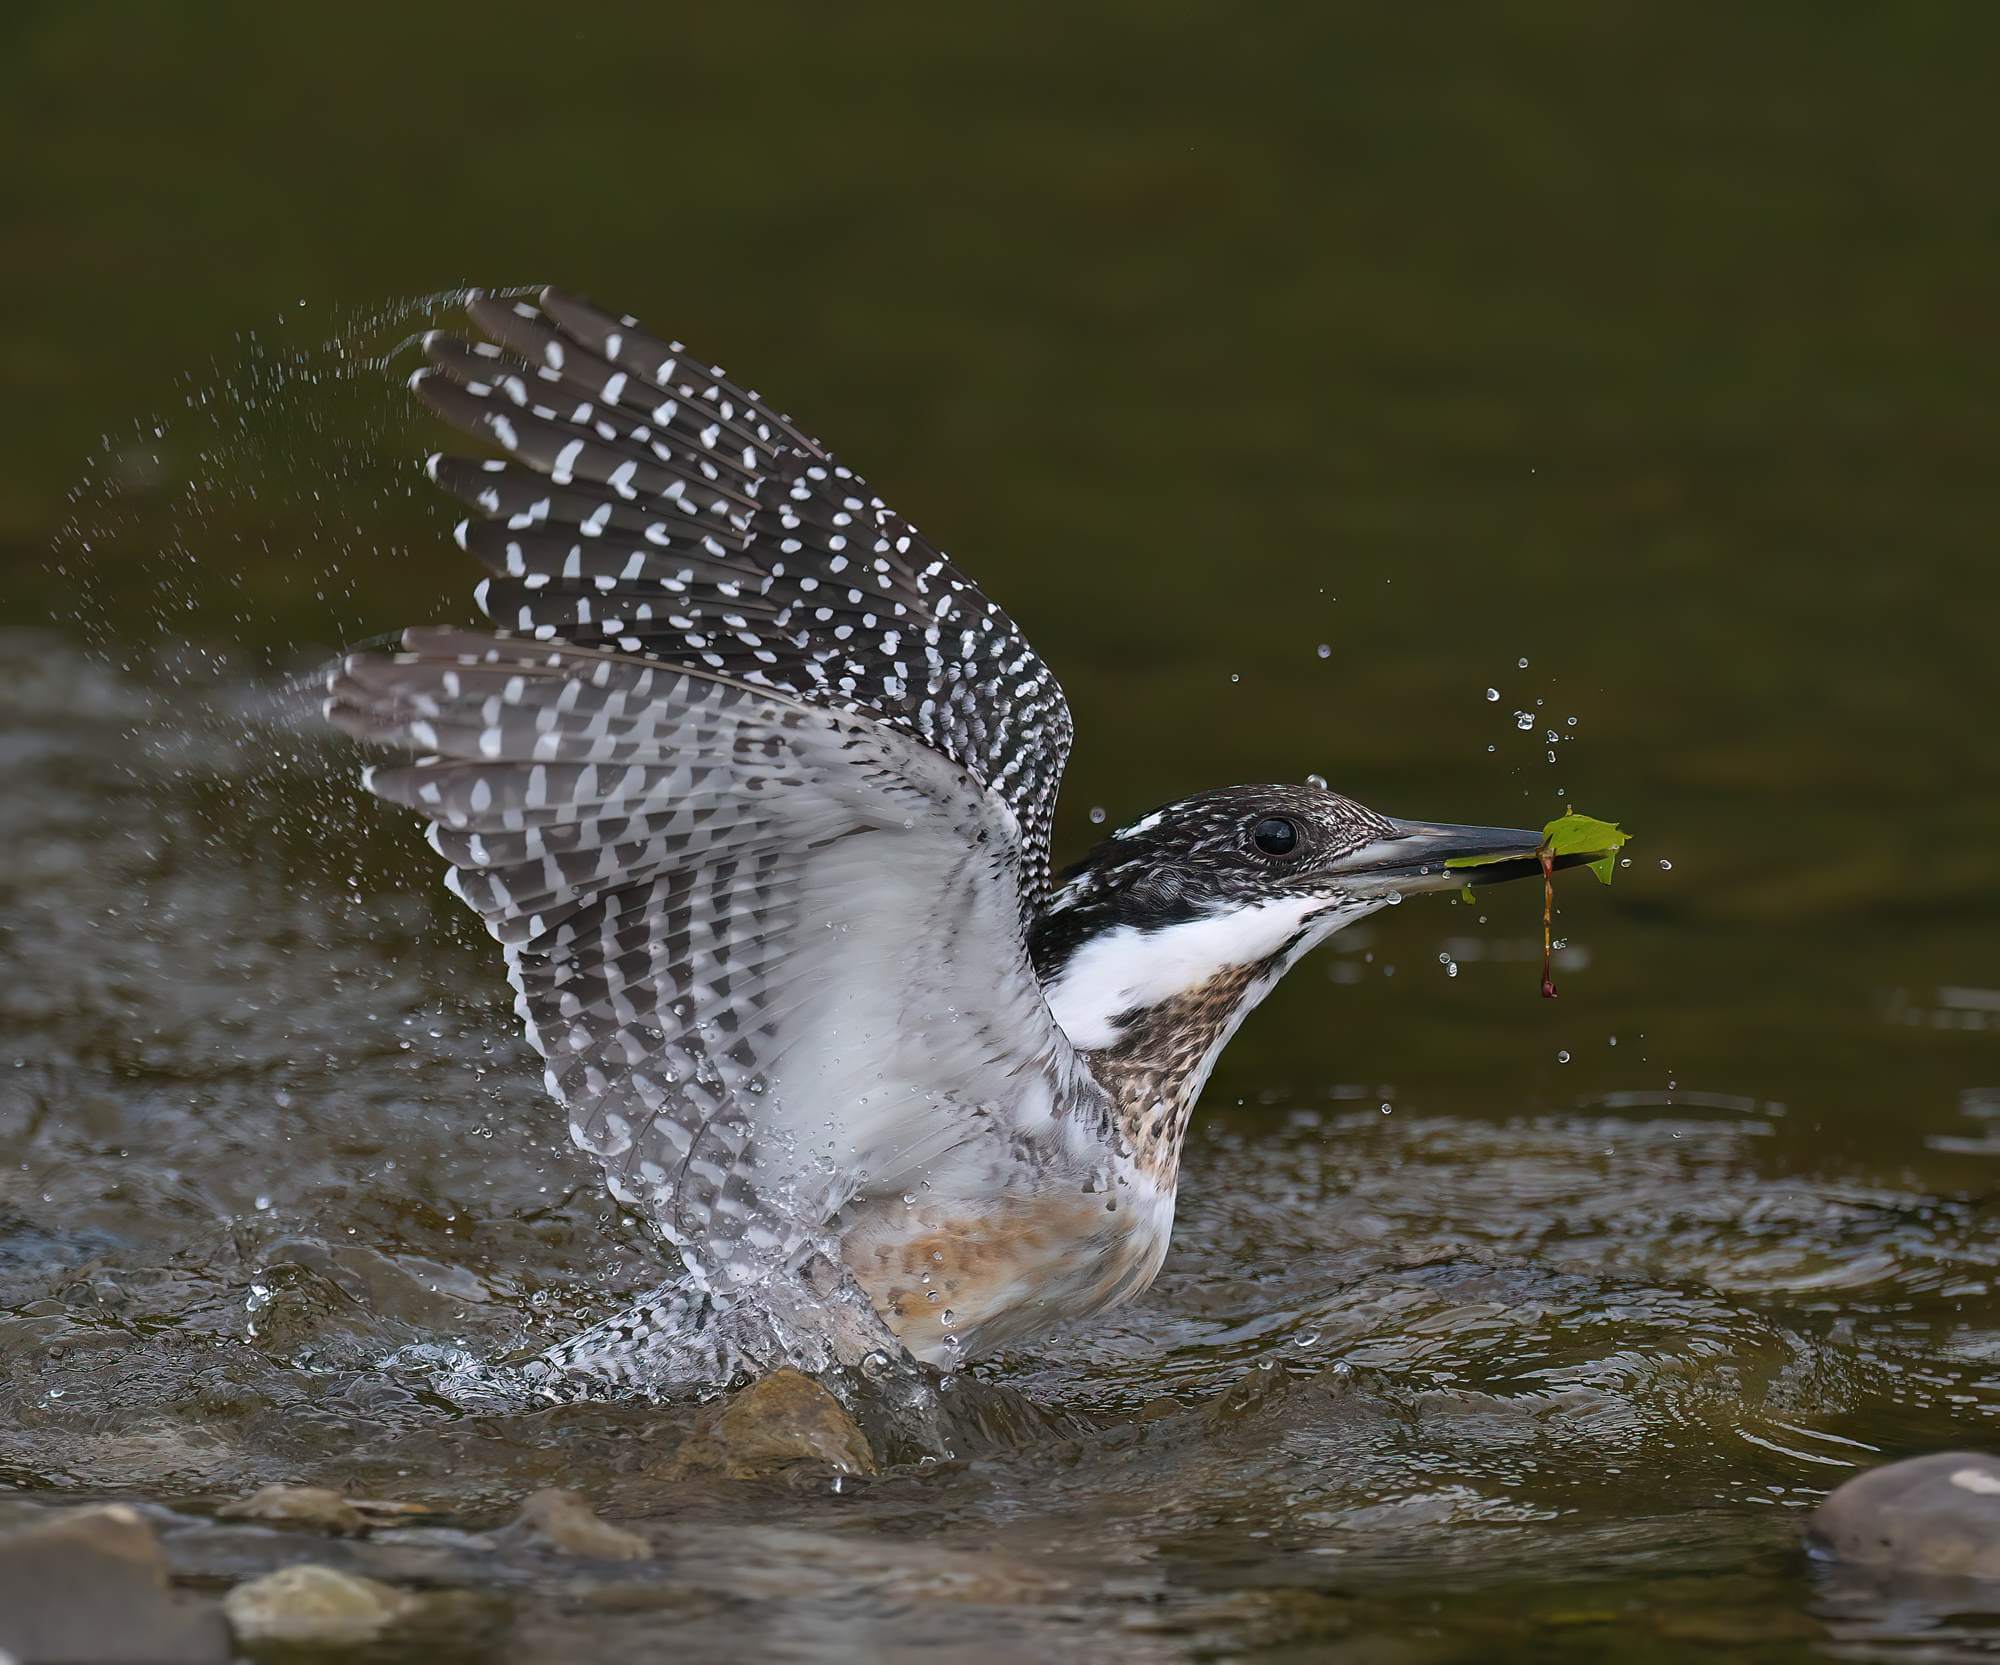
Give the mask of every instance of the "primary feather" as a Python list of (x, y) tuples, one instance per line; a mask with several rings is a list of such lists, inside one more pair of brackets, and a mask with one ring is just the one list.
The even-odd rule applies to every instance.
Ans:
[(902, 1188), (997, 1134), (1049, 1164), (1101, 1159), (1108, 1137), (1104, 1098), (1051, 1016), (1028, 959), (1026, 928), (1046, 887), (1048, 824), (1071, 729), (1060, 690), (1004, 614), (826, 450), (708, 365), (574, 299), (545, 292), (541, 306), (481, 299), (470, 310), (495, 345), (431, 337), (418, 391), (443, 417), (508, 452), (505, 463), (433, 459), (433, 476), (480, 511), (460, 539), (493, 570), (480, 603), (503, 631), (412, 630), (398, 653), (349, 656), (331, 677), (327, 714), (349, 733), (418, 755), (369, 774), (374, 792), (425, 814), (453, 886), (503, 946), (521, 1017), (579, 1144), (599, 1158), (616, 1194), (646, 1210), (709, 1289), (736, 1290), (829, 1245), (827, 1224), (839, 1209)]
[(605, 647), (727, 675), (825, 707), (885, 720), (963, 767), (1017, 817), (1024, 907), (1033, 908), (1046, 890), (1049, 824), (1073, 728), (1060, 688), (1009, 617), (922, 535), (816, 441), (678, 343), (660, 340), (573, 297), (544, 290), (539, 306), (520, 300), (474, 299), (468, 311), (495, 342), (477, 347), (434, 333), (425, 343), (434, 367), (415, 378), (417, 393), (449, 422), (509, 454), (499, 466), (438, 460), (433, 473), (486, 516), (463, 526), (461, 540), (494, 571), (479, 600), (496, 625), (536, 640)]

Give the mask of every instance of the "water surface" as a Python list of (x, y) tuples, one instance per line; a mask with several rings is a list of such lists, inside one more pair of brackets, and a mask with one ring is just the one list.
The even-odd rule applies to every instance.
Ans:
[[(1494, 10), (1439, 37), (1394, 23), (1184, 32), (1144, 19), (1082, 24), (1066, 47), (800, 24), (798, 76), (718, 23), (548, 57), (543, 107), (574, 129), (510, 173), (466, 141), (502, 130), (434, 96), (440, 65), (500, 90), (521, 43), (415, 18), (320, 42), (147, 16), (93, 34), (87, 8), (23, 10), (0, 122), (32, 121), (49, 170), (11, 183), (10, 265), (34, 304), (0, 326), (18, 392), (46, 416), (0, 466), (0, 530), (20, 592), (0, 649), (0, 1513), (109, 1494), (162, 1507), (177, 1568), (219, 1584), (300, 1555), (300, 1538), (209, 1520), (214, 1504), (275, 1479), (428, 1503), (435, 1524), (314, 1555), (491, 1598), (467, 1658), (1006, 1658), (1084, 1648), (1104, 1660), (1925, 1657), (1995, 1650), (1997, 1597), (1815, 1572), (1796, 1545), (1801, 1514), (1859, 1464), (2000, 1439), (2000, 685), (1991, 656), (1996, 229), (1947, 162), (1986, 153), (1977, 15), (1741, 21), (1732, 48), (1620, 13)], [(952, 1388), (952, 1455), (837, 1489), (700, 1489), (663, 1478), (687, 1408), (467, 1406), (438, 1391), (423, 1358), (546, 1343), (657, 1280), (657, 1253), (569, 1146), (510, 1018), (498, 963), (407, 824), (355, 792), (350, 757), (282, 718), (284, 680), (347, 640), (469, 612), (470, 572), (412, 460), (443, 440), (397, 393), (424, 282), (548, 274), (642, 311), (788, 403), (1008, 603), (1067, 686), (1080, 729), (1058, 843), (1213, 783), (1307, 774), (1400, 815), (1532, 824), (1571, 802), (1639, 833), (1616, 885), (1564, 884), (1559, 1002), (1538, 1000), (1535, 897), (1415, 900), (1337, 938), (1250, 1020), (1210, 1084), (1187, 1154), (1176, 1243), (1155, 1290), (1126, 1310), (974, 1368)], [(648, 1568), (581, 1572), (474, 1537), (544, 1484), (577, 1486), (662, 1547)], [(682, 214), (634, 213), (643, 157), (700, 154)], [(752, 145), (686, 149), (755, 99), (771, 126)], [(663, 109), (645, 67), (672, 51), (687, 105)], [(178, 80), (242, 96), (160, 101)]]

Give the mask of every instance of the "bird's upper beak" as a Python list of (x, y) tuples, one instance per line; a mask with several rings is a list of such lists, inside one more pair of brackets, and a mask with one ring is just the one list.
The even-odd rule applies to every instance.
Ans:
[[(1544, 837), (1538, 830), (1391, 820), (1392, 833), (1331, 862), (1323, 871), (1345, 891), (1364, 897), (1457, 889), (1467, 885), (1479, 886), (1541, 874), (1538, 854)], [(1554, 857), (1553, 867), (1574, 867), (1595, 858), (1585, 853)], [(1479, 865), (1446, 866), (1454, 858), (1482, 858)]]

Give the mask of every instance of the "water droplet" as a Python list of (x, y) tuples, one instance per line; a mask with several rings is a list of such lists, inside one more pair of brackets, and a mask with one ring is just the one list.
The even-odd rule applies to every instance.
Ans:
[(1103, 806), (1092, 806), (1088, 812), (1088, 818), (1092, 824), (1101, 824), (1107, 819), (1107, 812)]
[(1241, 678), (1239, 673), (1231, 673), (1229, 681), (1233, 684), (1240, 683)]
[(1499, 690), (1494, 687), (1488, 687), (1485, 692), (1485, 697), (1488, 702), (1498, 702), (1501, 696)]
[(1566, 1049), (1558, 1050), (1557, 1061), (1561, 1064), (1567, 1064), (1571, 1059), (1571, 1053)]
[(1514, 715), (1516, 728), (1524, 732), (1532, 730), (1535, 720), (1531, 712), (1524, 710), (1518, 710)]
[(1380, 1113), (1386, 1116), (1393, 1114), (1393, 1105), (1387, 1101), (1380, 1104)]
[(1332, 651), (1330, 644), (1326, 643), (1319, 643), (1316, 649), (1317, 657), (1323, 660), (1329, 659)]
[(1661, 871), (1672, 871), (1672, 864), (1670, 860), (1662, 858), (1659, 863)]
[(1519, 669), (1526, 669), (1529, 665), (1529, 659), (1525, 656), (1518, 659), (1517, 664)]
[(1310, 773), (1306, 778), (1306, 784), (1320, 790), (1328, 790), (1328, 782), (1326, 778), (1316, 773)]
[(266, 1195), (258, 1195), (254, 1200), (255, 1209), (260, 1212), (269, 1210), (271, 1206), (271, 1198)]

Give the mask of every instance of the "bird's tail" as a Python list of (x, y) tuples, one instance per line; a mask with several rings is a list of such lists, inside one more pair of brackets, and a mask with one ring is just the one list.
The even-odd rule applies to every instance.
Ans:
[(655, 1290), (633, 1307), (543, 1352), (523, 1368), (539, 1393), (556, 1400), (584, 1396), (606, 1386), (658, 1395), (729, 1385), (787, 1365), (818, 1376), (844, 1368), (874, 1375), (890, 1364), (913, 1363), (849, 1272), (817, 1253), (801, 1264), (724, 1297), (687, 1278)]

